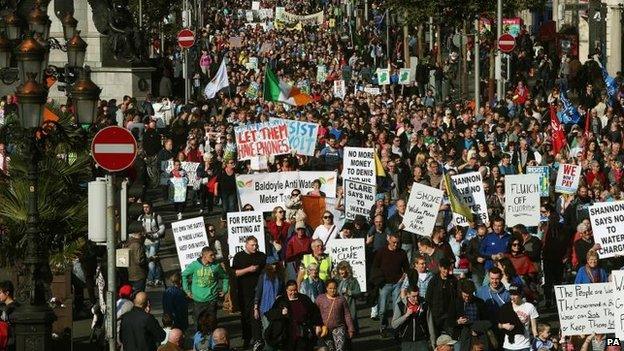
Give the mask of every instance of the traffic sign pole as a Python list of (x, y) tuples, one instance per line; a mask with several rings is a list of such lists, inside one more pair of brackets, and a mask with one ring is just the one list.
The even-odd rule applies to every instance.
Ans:
[[(116, 341), (117, 337), (116, 328), (116, 293), (117, 289), (116, 282), (116, 248), (114, 206), (115, 203), (114, 198), (115, 193), (114, 189), (115, 175), (112, 171), (106, 178), (107, 203), (106, 206), (106, 237), (107, 259), (107, 285), (106, 302), (107, 306), (106, 313), (106, 319), (107, 323), (106, 327), (107, 335), (109, 339), (109, 351), (116, 351)], [(127, 223), (121, 223), (123, 227)]]
[(185, 91), (185, 103), (187, 103), (190, 98), (190, 90), (191, 92), (190, 84), (190, 80), (188, 67), (189, 63), (188, 56), (188, 49), (195, 44), (195, 33), (189, 29), (185, 28), (180, 31), (177, 36), (178, 44), (183, 50), (182, 56), (183, 60), (183, 75)]

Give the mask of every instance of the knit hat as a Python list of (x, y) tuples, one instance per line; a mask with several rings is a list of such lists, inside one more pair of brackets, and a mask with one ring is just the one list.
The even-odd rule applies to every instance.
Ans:
[(127, 284), (123, 284), (119, 289), (119, 295), (118, 293), (119, 298), (121, 298), (130, 299), (132, 295), (133, 290), (131, 285)]

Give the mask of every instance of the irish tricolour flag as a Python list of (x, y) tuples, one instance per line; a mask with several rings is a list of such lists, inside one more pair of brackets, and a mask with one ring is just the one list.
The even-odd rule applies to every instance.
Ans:
[(278, 79), (275, 73), (268, 67), (266, 69), (263, 94), (265, 101), (271, 101), (280, 102), (296, 106), (301, 106), (311, 102), (312, 100), (310, 96), (301, 92), (298, 88)]

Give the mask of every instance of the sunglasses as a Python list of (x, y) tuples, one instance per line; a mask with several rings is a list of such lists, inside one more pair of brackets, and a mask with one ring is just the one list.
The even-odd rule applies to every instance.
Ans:
[(323, 216), (323, 219), (331, 219), (334, 217), (332, 216)]
[(514, 243), (510, 246), (515, 247), (520, 246), (520, 244), (518, 243)]
[(286, 211), (282, 210), (278, 210), (278, 211), (275, 212), (277, 213), (283, 213)]
[(215, 230), (213, 227), (212, 229), (208, 229), (209, 232), (215, 232)]

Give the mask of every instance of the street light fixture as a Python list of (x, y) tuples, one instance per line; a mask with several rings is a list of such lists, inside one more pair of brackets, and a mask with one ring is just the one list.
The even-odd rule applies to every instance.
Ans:
[(71, 91), (71, 98), (74, 104), (77, 119), (80, 124), (92, 124), (95, 119), (99, 97), (101, 90), (90, 78), (90, 71), (89, 67), (86, 67), (80, 71), (78, 80), (74, 85)]
[(11, 51), (11, 44), (9, 40), (4, 35), (0, 34), (0, 69), (2, 69), (10, 67)]
[(28, 74), (35, 74), (36, 80), (41, 82), (43, 78), (43, 73), (47, 63), (45, 61), (46, 49), (39, 42), (29, 35), (22, 42), (17, 49), (16, 58), (18, 62), (19, 74), (20, 82), (26, 83)]
[(80, 31), (76, 31), (72, 38), (67, 42), (67, 52), (68, 62), (70, 67), (82, 67), (84, 63), (87, 45), (87, 44), (80, 36)]
[(16, 95), (18, 98), (18, 114), (23, 128), (35, 128), (39, 127), (42, 121), (44, 107), (47, 97), (48, 92), (36, 79), (36, 75), (30, 72), (27, 76), (27, 81), (18, 87), (16, 91)]
[(21, 21), (19, 17), (13, 12), (10, 12), (9, 14), (5, 16), (5, 22), (7, 30), (7, 36), (9, 40), (13, 41), (19, 39)]
[(63, 26), (64, 40), (69, 41), (74, 35), (75, 34), (78, 22), (73, 16), (71, 12), (67, 12), (61, 21)]
[(47, 40), (49, 37), (50, 26), (51, 22), (47, 13), (42, 10), (40, 1), (37, 1), (34, 7), (28, 16), (28, 20), (29, 30), (39, 33), (42, 35), (43, 40)]

